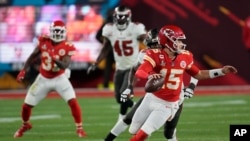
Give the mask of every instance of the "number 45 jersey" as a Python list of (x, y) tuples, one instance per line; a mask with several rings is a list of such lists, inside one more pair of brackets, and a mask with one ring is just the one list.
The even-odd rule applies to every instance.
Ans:
[[(52, 57), (56, 57), (57, 59), (62, 60), (62, 58), (66, 56), (70, 56), (74, 55), (76, 49), (75, 48), (73, 44), (66, 41), (63, 41), (59, 43), (55, 44), (53, 44), (53, 42), (50, 38), (45, 36), (42, 36), (38, 38), (37, 43), (36, 43), (39, 48), (41, 52), (41, 63), (40, 68), (39, 70), (42, 75), (47, 78), (53, 78), (65, 72), (65, 70), (64, 69), (60, 69), (52, 58)], [(50, 56), (49, 52), (51, 51), (54, 52), (54, 56)]]
[(130, 22), (128, 26), (125, 30), (118, 30), (115, 24), (106, 24), (103, 28), (102, 35), (107, 38), (110, 42), (113, 48), (114, 57), (116, 64), (116, 69), (123, 70), (125, 70), (131, 68), (136, 62), (139, 52), (139, 45), (138, 36), (145, 34), (146, 34), (145, 26), (141, 23), (138, 23)]

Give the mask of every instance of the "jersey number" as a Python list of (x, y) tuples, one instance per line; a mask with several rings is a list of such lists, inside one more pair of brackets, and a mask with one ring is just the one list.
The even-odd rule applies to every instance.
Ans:
[[(119, 56), (124, 56), (122, 55), (127, 56), (131, 56), (133, 53), (133, 47), (129, 45), (132, 43), (132, 40), (130, 40), (122, 41), (117, 40), (114, 45), (114, 50), (117, 54)], [(121, 45), (120, 43), (121, 42)]]
[(52, 62), (52, 58), (50, 56), (48, 52), (43, 52), (42, 54), (42, 58), (46, 58), (45, 59), (42, 64), (42, 68), (47, 71), (51, 71), (56, 72), (60, 70), (58, 66), (54, 63)]
[[(167, 83), (166, 83), (162, 86), (165, 87), (169, 89), (176, 90), (181, 86), (179, 85), (183, 85), (180, 83), (180, 78), (179, 76), (183, 74), (183, 70), (179, 69), (172, 69), (171, 68), (170, 73), (167, 79)], [(164, 76), (168, 76), (166, 75), (167, 73), (167, 69), (162, 69), (160, 73)]]

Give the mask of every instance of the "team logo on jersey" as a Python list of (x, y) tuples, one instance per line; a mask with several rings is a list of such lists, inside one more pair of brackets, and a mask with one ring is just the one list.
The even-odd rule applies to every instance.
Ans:
[(159, 57), (160, 59), (164, 59), (164, 55), (160, 54)]
[(161, 61), (160, 65), (163, 66), (167, 65), (166, 64), (166, 62), (162, 60)]
[(60, 49), (59, 51), (59, 55), (62, 56), (64, 56), (66, 52), (64, 49)]
[(187, 65), (185, 61), (181, 61), (180, 63), (180, 67), (183, 68), (185, 68)]
[(159, 57), (160, 61), (161, 60), (160, 64), (161, 66), (165, 66), (166, 64), (166, 62), (164, 60), (164, 55), (160, 54)]
[(47, 49), (47, 47), (44, 43), (44, 45), (42, 45), (42, 49), (45, 50)]

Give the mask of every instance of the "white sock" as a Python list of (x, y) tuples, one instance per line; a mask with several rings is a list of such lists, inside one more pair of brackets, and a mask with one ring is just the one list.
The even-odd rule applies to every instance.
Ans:
[(111, 129), (111, 133), (117, 136), (120, 134), (125, 131), (128, 126), (127, 124), (122, 121), (124, 120), (118, 120), (114, 127)]
[(125, 116), (126, 115), (119, 114), (118, 121), (123, 119)]

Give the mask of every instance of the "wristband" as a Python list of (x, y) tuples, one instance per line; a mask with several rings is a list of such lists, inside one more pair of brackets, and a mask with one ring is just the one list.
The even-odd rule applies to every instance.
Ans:
[(209, 74), (210, 78), (214, 78), (225, 75), (222, 71), (222, 69), (211, 69), (213, 70), (209, 70)]
[(190, 78), (190, 83), (192, 83), (196, 86), (198, 82), (198, 79), (197, 79), (193, 77)]
[(189, 88), (193, 90), (193, 92), (196, 86), (194, 83), (190, 83), (188, 87)]

